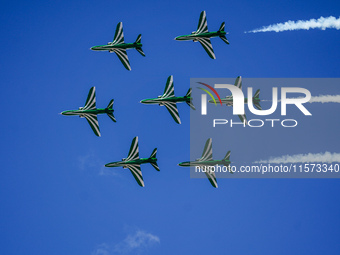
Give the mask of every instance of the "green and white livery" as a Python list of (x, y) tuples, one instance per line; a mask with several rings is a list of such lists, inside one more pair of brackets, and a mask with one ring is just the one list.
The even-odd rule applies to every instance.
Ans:
[(194, 166), (194, 167), (198, 166), (205, 170), (205, 173), (210, 182), (212, 186), (216, 188), (218, 187), (215, 172), (210, 169), (209, 166), (223, 165), (227, 167), (228, 166), (230, 165), (230, 151), (228, 151), (225, 157), (221, 160), (214, 160), (212, 154), (212, 138), (210, 138), (206, 141), (205, 145), (201, 158), (197, 159), (198, 160), (192, 161), (182, 162), (178, 164), (179, 166), (186, 167)]
[(210, 39), (210, 38), (215, 37), (220, 37), (225, 43), (229, 44), (229, 42), (226, 37), (225, 35), (227, 34), (224, 30), (225, 26), (225, 22), (222, 23), (218, 31), (210, 32), (208, 30), (206, 15), (206, 11), (202, 11), (200, 15), (198, 26), (196, 31), (194, 31), (189, 35), (185, 35), (176, 37), (175, 40), (182, 41), (187, 41), (192, 40), (195, 42), (200, 42), (200, 43), (203, 47), (207, 53), (212, 59), (216, 59)]
[(117, 25), (115, 33), (114, 40), (106, 45), (102, 45), (96, 46), (91, 47), (91, 50), (98, 51), (109, 51), (110, 53), (115, 52), (118, 57), (124, 66), (127, 70), (131, 70), (130, 64), (129, 61), (126, 50), (128, 49), (135, 48), (142, 56), (146, 56), (145, 55), (142, 49), (141, 38), (141, 34), (139, 34), (135, 42), (133, 43), (125, 43), (124, 41), (123, 26), (122, 22), (121, 22), (117, 24)]
[(128, 168), (131, 172), (137, 182), (140, 186), (144, 187), (144, 181), (142, 175), (141, 168), (141, 164), (150, 163), (157, 171), (161, 171), (160, 170), (157, 164), (157, 157), (156, 159), (157, 148), (154, 149), (149, 158), (140, 158), (139, 155), (138, 137), (134, 137), (131, 144), (128, 156), (127, 158), (123, 158), (122, 161), (112, 162), (105, 165), (105, 167), (119, 167)]
[(79, 107), (79, 109), (77, 110), (72, 110), (64, 111), (60, 114), (65, 115), (77, 115), (81, 118), (86, 118), (86, 119), (90, 125), (93, 131), (97, 136), (101, 136), (97, 117), (98, 114), (106, 114), (115, 122), (117, 121), (116, 120), (113, 114), (114, 111), (113, 108), (114, 99), (111, 100), (106, 108), (96, 108), (96, 98), (95, 87), (92, 87), (90, 90), (84, 107)]
[[(260, 93), (260, 89), (258, 89), (255, 93), (252, 99), (253, 104), (257, 109), (262, 110), (262, 108), (260, 104), (260, 100), (261, 101), (259, 97)], [(229, 96), (224, 97), (226, 98), (221, 98), (221, 100), (222, 104), (224, 104), (228, 106), (233, 106), (233, 96), (231, 95)], [(238, 76), (235, 81), (235, 86), (242, 90), (242, 77), (240, 76)], [(244, 115), (238, 115), (241, 121), (247, 125), (248, 125), (245, 113)], [(248, 102), (248, 98), (244, 98), (244, 103), (246, 103)], [(212, 99), (207, 102), (211, 103), (214, 103), (214, 100)]]
[(176, 103), (185, 102), (194, 110), (196, 109), (192, 103), (192, 99), (191, 95), (192, 89), (190, 88), (184, 97), (175, 97), (174, 90), (173, 77), (172, 75), (168, 77), (166, 85), (164, 91), (163, 95), (161, 95), (156, 98), (145, 99), (141, 101), (140, 102), (144, 104), (157, 104), (161, 106), (165, 106), (175, 121), (176, 123), (181, 124), (181, 122)]

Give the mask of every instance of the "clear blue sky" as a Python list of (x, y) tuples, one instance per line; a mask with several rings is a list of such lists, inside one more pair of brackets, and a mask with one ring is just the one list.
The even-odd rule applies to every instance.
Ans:
[[(62, 255), (106, 254), (278, 254), (340, 254), (340, 205), (339, 201), (340, 183), (339, 179), (220, 179), (218, 189), (213, 189), (206, 179), (190, 179), (189, 169), (177, 167), (178, 162), (189, 160), (189, 107), (184, 104), (177, 105), (183, 124), (177, 125), (164, 108), (139, 104), (140, 100), (160, 95), (163, 91), (167, 77), (174, 74), (175, 95), (184, 96), (193, 77), (291, 77), (339, 77), (340, 31), (336, 29), (249, 34), (243, 32), (267, 25), (286, 21), (333, 16), (340, 17), (340, 3), (334, 1), (113, 1), (2, 1), (0, 13), (2, 113), (0, 191), (0, 254), (37, 254)], [(315, 105), (312, 111), (324, 124), (319, 130), (310, 133), (310, 139), (316, 141), (303, 147), (293, 135), (291, 141), (264, 153), (279, 156), (294, 148), (294, 153), (323, 152), (327, 150), (339, 152), (339, 119), (322, 115), (320, 107), (339, 112), (339, 104)], [(159, 173), (149, 165), (142, 165), (145, 188), (139, 187), (126, 168), (104, 169), (104, 164), (127, 156), (131, 140), (135, 136), (139, 136), (140, 156), (148, 157), (154, 147), (158, 147)], [(84, 119), (59, 115), (61, 111), (82, 107), (91, 86), (97, 86), (97, 107), (105, 107), (111, 98), (115, 99), (114, 109), (117, 123), (102, 115), (98, 116), (102, 137), (96, 137)], [(198, 43), (174, 41), (176, 36), (190, 33), (196, 29), (201, 10), (206, 10), (209, 30), (216, 31), (225, 20), (230, 46), (219, 39), (212, 39), (216, 60), (211, 60)], [(91, 46), (105, 44), (113, 39), (116, 24), (123, 21), (125, 42), (133, 42), (141, 32), (145, 58), (133, 49), (128, 52), (132, 71), (127, 71), (114, 54), (90, 51)], [(260, 155), (258, 147), (246, 148), (244, 154), (240, 155), (244, 141), (240, 137), (240, 143), (232, 146), (232, 160)], [(328, 87), (324, 83), (322, 87), (312, 88), (317, 94), (339, 94), (339, 87)], [(132, 240), (139, 233), (144, 233), (140, 250), (134, 249)], [(299, 129), (299, 134), (308, 133), (307, 129)], [(264, 132), (258, 136), (266, 139)]]

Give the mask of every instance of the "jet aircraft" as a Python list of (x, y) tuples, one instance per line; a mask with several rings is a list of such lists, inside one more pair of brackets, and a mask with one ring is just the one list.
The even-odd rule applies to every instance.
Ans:
[(146, 56), (145, 55), (142, 49), (141, 38), (141, 34), (139, 34), (135, 42), (133, 43), (125, 43), (124, 41), (123, 28), (122, 22), (121, 22), (117, 24), (117, 25), (113, 42), (108, 42), (108, 44), (107, 45), (103, 45), (95, 46), (91, 47), (91, 50), (98, 51), (109, 51), (110, 53), (115, 52), (122, 63), (127, 70), (131, 70), (130, 64), (128, 58), (126, 50), (128, 49), (135, 48), (142, 56)]
[[(260, 99), (259, 97), (260, 93), (260, 89), (258, 89), (255, 93), (252, 99), (252, 101), (254, 105), (257, 109), (262, 110), (260, 103)], [(221, 99), (222, 104), (226, 104), (228, 106), (233, 106), (233, 97), (231, 94), (230, 96), (226, 96), (226, 97)], [(238, 76), (235, 81), (235, 83), (234, 85), (240, 89), (242, 89), (242, 80), (241, 76)], [(238, 115), (241, 121), (246, 123), (245, 124), (247, 125), (247, 121), (245, 113), (244, 115)], [(207, 102), (211, 103), (215, 103), (215, 99), (212, 99)], [(248, 98), (244, 98), (244, 103), (246, 103), (248, 102)]]
[(206, 169), (206, 175), (210, 182), (212, 186), (216, 188), (218, 187), (215, 172), (210, 170), (207, 166), (223, 165), (227, 167), (231, 163), (229, 159), (230, 157), (230, 151), (228, 151), (225, 157), (221, 160), (213, 160), (212, 153), (212, 138), (210, 138), (206, 141), (205, 146), (202, 155), (202, 157), (194, 161), (190, 161), (179, 163), (178, 165), (183, 167), (198, 166), (203, 168), (204, 166)]
[(113, 99), (111, 100), (106, 108), (96, 108), (96, 102), (95, 87), (92, 87), (90, 90), (84, 107), (79, 107), (79, 109), (77, 110), (72, 110), (64, 111), (60, 114), (65, 115), (77, 115), (81, 118), (86, 118), (92, 129), (97, 136), (101, 136), (98, 122), (97, 118), (97, 114), (105, 114), (105, 113), (115, 122), (117, 121), (116, 120), (113, 114), (114, 111), (112, 107), (113, 107), (114, 100)]
[(105, 165), (105, 167), (119, 167), (128, 168), (131, 172), (137, 182), (140, 186), (144, 187), (144, 183), (140, 166), (142, 165), (140, 164), (150, 163), (157, 171), (161, 171), (160, 170), (157, 164), (157, 157), (156, 159), (157, 148), (154, 149), (149, 158), (139, 158), (139, 156), (138, 137), (134, 137), (131, 144), (128, 156), (127, 158), (123, 158), (122, 161), (112, 162)]
[(140, 101), (141, 103), (146, 104), (158, 104), (161, 106), (165, 106), (175, 121), (176, 123), (181, 124), (181, 122), (176, 104), (176, 103), (185, 102), (194, 110), (196, 109), (192, 103), (192, 100), (191, 95), (192, 89), (190, 88), (187, 93), (184, 97), (175, 97), (174, 92), (173, 77), (172, 75), (168, 77), (167, 81), (163, 95), (161, 95), (156, 98), (147, 99)]
[(208, 30), (206, 15), (206, 11), (202, 11), (200, 15), (198, 26), (196, 31), (194, 31), (190, 34), (176, 37), (175, 40), (182, 41), (187, 41), (192, 40), (195, 42), (200, 42), (200, 43), (203, 47), (207, 53), (212, 59), (216, 59), (210, 39), (210, 38), (215, 37), (220, 37), (225, 43), (229, 44), (229, 42), (226, 37), (225, 35), (227, 34), (224, 30), (225, 26), (225, 22), (222, 23), (218, 31), (210, 32)]

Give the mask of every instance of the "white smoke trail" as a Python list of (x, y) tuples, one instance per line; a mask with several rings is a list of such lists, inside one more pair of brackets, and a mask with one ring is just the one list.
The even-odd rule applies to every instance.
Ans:
[(309, 103), (315, 103), (313, 102), (324, 103), (340, 103), (340, 95), (318, 95), (320, 96), (311, 97), (311, 100), (310, 98)]
[[(320, 95), (318, 96), (312, 96), (310, 100), (307, 102), (312, 103), (340, 103), (340, 95)], [(268, 101), (268, 102), (273, 100), (260, 100), (264, 102)], [(290, 98), (293, 99), (299, 99), (303, 97), (298, 97), (296, 98)], [(281, 100), (278, 100), (278, 102), (281, 102)]]
[(293, 21), (289, 20), (289, 21), (283, 23), (279, 23), (267, 26), (263, 26), (262, 28), (255, 29), (244, 33), (251, 33), (266, 32), (273, 31), (278, 32), (296, 30), (306, 30), (319, 28), (318, 29), (324, 30), (327, 28), (334, 28), (338, 30), (340, 29), (340, 17), (336, 18), (332, 16), (326, 18), (322, 17), (318, 19), (303, 20)]
[(313, 154), (313, 153), (304, 154), (290, 155), (286, 155), (279, 157), (272, 157), (267, 160), (264, 160), (256, 161), (253, 163), (274, 163), (278, 164), (283, 163), (301, 163), (320, 162), (325, 163), (340, 162), (340, 153), (334, 153), (327, 152), (323, 153), (317, 153)]

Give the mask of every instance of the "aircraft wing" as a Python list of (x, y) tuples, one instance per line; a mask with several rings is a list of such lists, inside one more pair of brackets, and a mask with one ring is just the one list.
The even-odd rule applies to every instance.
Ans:
[(139, 159), (139, 151), (138, 140), (138, 136), (137, 136), (133, 138), (130, 148), (128, 156), (125, 160), (125, 161), (129, 161)]
[(178, 111), (176, 104), (177, 103), (170, 102), (166, 102), (162, 104), (167, 108), (167, 109), (175, 121), (176, 123), (181, 124), (181, 122)]
[(213, 187), (218, 188), (217, 181), (216, 179), (215, 172), (212, 171), (207, 169), (205, 173), (210, 182)]
[(206, 142), (202, 155), (202, 157), (197, 161), (208, 161), (213, 160), (212, 153), (212, 138), (209, 138)]
[(163, 95), (161, 96), (162, 98), (169, 97), (173, 97), (174, 95), (174, 90), (173, 77), (172, 75), (168, 77), (166, 85), (164, 91)]
[(207, 53), (212, 59), (216, 59), (213, 49), (211, 42), (209, 38), (197, 38), (197, 39), (203, 47)]
[(204, 33), (208, 32), (207, 21), (206, 16), (206, 12), (204, 11), (202, 11), (200, 15), (199, 21), (197, 29), (198, 30), (194, 33), (198, 34), (200, 33)]
[(96, 135), (100, 137), (101, 136), (98, 122), (97, 117), (97, 115), (95, 114), (84, 114), (84, 116), (90, 125), (95, 134)]
[(89, 92), (88, 95), (85, 105), (82, 109), (85, 110), (89, 110), (96, 109), (96, 96), (95, 87), (92, 87)]
[(124, 42), (123, 27), (122, 22), (119, 22), (116, 27), (115, 35), (113, 40), (112, 45), (119, 44), (123, 44)]
[(128, 56), (125, 49), (114, 49), (111, 51), (115, 52), (118, 57), (124, 66), (127, 70), (131, 70), (130, 64), (128, 58)]
[(235, 81), (235, 84), (234, 85), (240, 89), (242, 89), (242, 80), (241, 76), (238, 76)]
[(243, 124), (245, 121), (245, 125), (248, 125), (247, 118), (246, 120), (246, 115), (245, 114), (243, 115), (238, 115), (238, 116), (242, 122)]
[(132, 165), (126, 165), (126, 166), (131, 172), (138, 184), (142, 187), (144, 187), (144, 183), (141, 170), (140, 165), (130, 164)]

